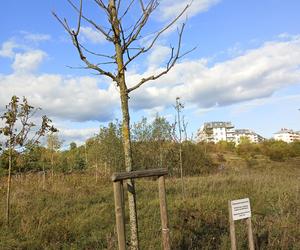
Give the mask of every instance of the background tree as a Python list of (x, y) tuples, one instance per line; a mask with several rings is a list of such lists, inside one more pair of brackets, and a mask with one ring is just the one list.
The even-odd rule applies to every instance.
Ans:
[(54, 172), (55, 156), (57, 152), (60, 148), (63, 142), (59, 138), (57, 133), (50, 133), (47, 137), (47, 147), (50, 152), (50, 156), (51, 170), (51, 177), (53, 181), (54, 176)]
[(111, 172), (112, 171), (121, 171), (124, 167), (124, 154), (122, 150), (122, 125), (118, 121), (114, 122), (116, 123), (110, 122), (107, 127), (100, 127), (99, 134), (95, 137), (99, 144), (99, 155), (102, 155), (100, 160), (105, 167), (105, 172), (107, 171)]
[[(143, 32), (153, 13), (159, 5), (159, 1), (155, 0), (143, 1), (145, 0), (134, 1), (108, 0), (110, 1), (94, 0), (95, 4), (102, 12), (106, 18), (106, 23), (99, 24), (97, 19), (93, 19), (86, 14), (81, 0), (78, 7), (72, 0), (67, 0), (78, 15), (77, 27), (73, 29), (66, 19), (61, 19), (53, 12), (54, 15), (70, 36), (73, 44), (80, 58), (85, 65), (84, 68), (92, 69), (99, 74), (110, 78), (117, 86), (119, 90), (122, 114), (122, 134), (125, 166), (127, 171), (133, 171), (132, 153), (130, 131), (130, 119), (128, 102), (130, 93), (149, 81), (155, 80), (168, 73), (182, 55), (180, 52), (182, 36), (184, 28), (184, 23), (178, 31), (178, 44), (177, 48), (171, 47), (171, 54), (166, 66), (162, 71), (148, 76), (141, 79), (130, 87), (128, 87), (125, 73), (127, 68), (132, 61), (150, 51), (161, 35), (173, 25), (183, 14), (189, 6), (188, 4), (177, 17), (171, 21), (164, 27), (154, 33), (153, 39), (141, 47), (140, 41), (143, 37)], [(82, 22), (86, 22), (99, 32), (99, 35), (104, 36), (108, 42), (112, 45), (114, 52), (111, 54), (105, 54), (89, 50), (81, 43), (79, 38)], [(132, 190), (128, 194), (130, 222), (131, 236), (131, 249), (138, 249), (138, 237), (137, 220), (134, 183), (132, 179), (127, 182), (128, 190)], [(115, 71), (105, 68), (106, 63), (115, 65)], [(96, 55), (100, 60), (96, 62), (91, 61)], [(136, 17), (136, 21), (132, 22), (132, 17)], [(146, 33), (149, 34), (149, 29)]]
[(95, 176), (96, 184), (98, 181), (98, 176), (99, 170), (98, 172), (99, 164), (100, 146), (99, 141), (96, 136), (91, 138), (90, 138), (86, 141), (87, 149), (88, 149), (87, 152), (88, 152), (87, 157), (89, 160), (89, 166), (95, 169)]
[(172, 126), (165, 118), (157, 115), (152, 123), (152, 140), (158, 144), (159, 152), (159, 167), (161, 167), (162, 168), (165, 164), (167, 167), (166, 161), (163, 160), (166, 153), (168, 149), (167, 145), (171, 142), (172, 138)]
[(156, 115), (155, 119), (150, 124), (144, 116), (141, 121), (134, 124), (132, 129), (133, 145), (133, 155), (135, 163), (140, 168), (147, 169), (155, 167), (158, 168), (164, 167), (171, 170), (171, 166), (170, 161), (166, 158), (170, 149), (172, 148), (172, 136), (173, 128), (171, 124), (163, 117)]
[(30, 147), (38, 143), (40, 138), (50, 131), (54, 132), (58, 130), (50, 125), (51, 121), (48, 117), (44, 116), (42, 117), (42, 121), (40, 126), (33, 135), (30, 136), (30, 133), (36, 125), (30, 120), (36, 113), (39, 108), (35, 108), (29, 104), (26, 98), (24, 96), (22, 102), (20, 102), (18, 96), (12, 96), (10, 103), (6, 106), (6, 110), (0, 118), (4, 121), (4, 126), (0, 128), (0, 134), (4, 135), (6, 139), (4, 146), (7, 150), (8, 154), (8, 169), (7, 190), (6, 209), (6, 213), (7, 225), (9, 225), (10, 219), (10, 204), (11, 182), (11, 175), (13, 159), (13, 151), (20, 151), (26, 147)]

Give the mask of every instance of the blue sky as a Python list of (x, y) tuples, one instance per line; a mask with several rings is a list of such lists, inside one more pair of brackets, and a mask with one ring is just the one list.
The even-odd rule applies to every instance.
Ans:
[[(300, 2), (296, 0), (244, 0), (194, 0), (189, 12), (182, 49), (187, 50), (196, 46), (196, 50), (186, 56), (164, 77), (155, 82), (148, 82), (130, 96), (130, 105), (132, 112), (132, 122), (139, 121), (143, 115), (152, 119), (157, 112), (167, 117), (171, 123), (175, 120), (172, 106), (179, 95), (185, 104), (184, 114), (188, 123), (189, 134), (196, 134), (197, 129), (206, 121), (232, 121), (237, 128), (250, 128), (266, 137), (271, 137), (273, 133), (283, 127), (299, 130), (300, 120), (300, 46), (300, 18), (299, 14)], [(45, 1), (32, 0), (24, 1), (10, 0), (2, 3), (0, 43), (0, 110), (2, 110), (12, 94), (25, 95), (33, 105), (42, 107), (44, 112), (50, 116), (60, 130), (61, 136), (67, 143), (73, 140), (77, 142), (83, 141), (97, 132), (99, 125), (115, 119), (120, 119), (118, 92), (116, 86), (106, 78), (94, 75), (92, 71), (72, 69), (65, 66), (78, 66), (82, 65), (68, 36), (52, 15), (50, 11), (55, 10), (59, 16), (67, 18), (73, 28), (76, 24), (76, 16), (66, 1), (59, 0)], [(170, 29), (158, 42), (151, 53), (133, 63), (127, 70), (128, 85), (134, 84), (139, 79), (163, 68), (170, 52), (169, 44), (176, 45), (177, 29)], [(143, 42), (147, 42), (148, 35), (157, 30), (169, 21), (189, 1), (163, 0), (146, 29)], [(106, 53), (112, 49), (108, 42), (84, 22), (81, 34), (81, 40), (84, 45), (94, 50)], [(104, 15), (93, 5), (89, 5), (94, 1), (84, 1), (84, 11), (100, 23), (105, 21)], [(135, 20), (137, 8), (126, 21), (127, 25)]]

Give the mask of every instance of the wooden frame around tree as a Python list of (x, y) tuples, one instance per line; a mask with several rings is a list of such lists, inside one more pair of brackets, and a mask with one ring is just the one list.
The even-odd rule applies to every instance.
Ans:
[(118, 243), (119, 250), (125, 250), (126, 248), (125, 216), (124, 193), (123, 180), (150, 177), (158, 177), (159, 200), (160, 204), (160, 209), (162, 229), (162, 244), (164, 250), (170, 250), (170, 240), (168, 224), (167, 205), (166, 199), (165, 182), (165, 175), (168, 175), (168, 170), (161, 168), (159, 169), (143, 170), (127, 172), (115, 173), (112, 176), (113, 185), (114, 193), (115, 206), (116, 226), (117, 231)]

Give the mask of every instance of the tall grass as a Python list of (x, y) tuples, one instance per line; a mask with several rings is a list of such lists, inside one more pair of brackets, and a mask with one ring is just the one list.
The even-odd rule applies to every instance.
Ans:
[[(182, 199), (180, 179), (169, 178), (166, 182), (172, 249), (230, 249), (227, 201), (235, 199), (250, 197), (252, 209), (252, 218), (255, 242), (257, 249), (300, 249), (299, 220), (300, 216), (299, 185), (300, 176), (298, 161), (281, 163), (267, 162), (261, 165), (250, 167), (246, 164), (242, 167), (235, 166), (234, 168), (227, 166), (219, 173), (203, 176), (184, 178), (187, 197)], [(113, 196), (112, 191), (112, 183), (107, 179), (99, 179), (96, 184), (94, 175), (87, 172), (68, 175), (56, 175), (53, 182), (49, 178), (43, 190), (42, 176), (34, 175), (24, 175), (13, 179), (11, 228), (6, 228), (3, 211), (0, 217), (0, 249), (116, 249), (116, 240)], [(161, 249), (160, 219), (157, 182), (153, 180), (137, 180), (136, 185), (137, 191), (139, 226), (141, 245), (141, 249)], [(236, 228), (238, 249), (247, 249), (246, 227), (244, 221), (236, 221)], [(2, 178), (0, 189), (0, 212), (5, 210), (5, 180)]]

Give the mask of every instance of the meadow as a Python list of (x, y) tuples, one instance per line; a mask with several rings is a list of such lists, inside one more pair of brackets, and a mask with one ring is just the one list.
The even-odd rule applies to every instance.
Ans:
[[(300, 249), (300, 198), (299, 190), (300, 170), (299, 166), (300, 158), (294, 158), (281, 162), (275, 162), (264, 158), (256, 160), (255, 164), (250, 165), (241, 158), (228, 154), (224, 168), (213, 173), (204, 175), (184, 178), (185, 190), (185, 197), (182, 196), (180, 179), (173, 177), (166, 180), (167, 197), (172, 249), (230, 249), (228, 214), (228, 200), (249, 197), (251, 202), (254, 237), (257, 249)], [(53, 181), (50, 176), (46, 176), (46, 182), (43, 184), (43, 176), (38, 174), (25, 174), (13, 177), (11, 226), (7, 229), (4, 215), (5, 208), (6, 178), (1, 179), (0, 193), (1, 197), (0, 206), (1, 215), (0, 220), (0, 249), (117, 249), (112, 183), (108, 176), (99, 176), (97, 181), (93, 172), (87, 169), (86, 171), (68, 174), (55, 174)], [(139, 231), (141, 249), (161, 249), (161, 242), (160, 219), (157, 184), (156, 180), (137, 180), (136, 185), (138, 205)], [(245, 221), (237, 221), (236, 230), (238, 249), (248, 249)], [(128, 213), (126, 217), (128, 222)]]

